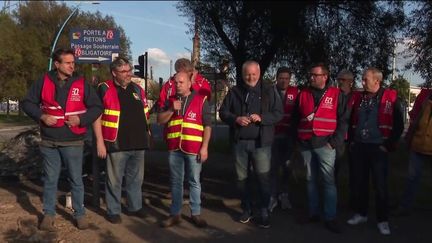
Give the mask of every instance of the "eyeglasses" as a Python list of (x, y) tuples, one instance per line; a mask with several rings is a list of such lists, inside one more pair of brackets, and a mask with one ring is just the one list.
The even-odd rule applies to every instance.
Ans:
[(323, 76), (327, 74), (321, 74), (313, 73), (309, 73), (309, 76), (316, 77)]
[(123, 74), (130, 73), (131, 71), (131, 69), (127, 70), (115, 70), (115, 72)]

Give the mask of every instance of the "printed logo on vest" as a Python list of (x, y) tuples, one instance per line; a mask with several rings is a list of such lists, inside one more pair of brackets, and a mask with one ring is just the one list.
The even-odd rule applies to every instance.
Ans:
[(294, 100), (294, 95), (292, 94), (288, 94), (286, 100), (286, 104), (293, 104)]
[(327, 109), (333, 109), (333, 98), (331, 97), (325, 97), (324, 102), (322, 105), (322, 108)]
[(81, 100), (81, 98), (79, 92), (79, 88), (72, 88), (70, 99), (70, 101), (80, 102)]
[(384, 114), (391, 114), (392, 112), (392, 104), (391, 102), (387, 100), (385, 103), (384, 112)]
[(196, 121), (196, 118), (197, 114), (191, 111), (187, 114), (187, 117), (188, 119)]

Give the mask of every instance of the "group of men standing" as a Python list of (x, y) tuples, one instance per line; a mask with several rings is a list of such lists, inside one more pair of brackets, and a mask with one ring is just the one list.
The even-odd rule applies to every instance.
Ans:
[[(350, 203), (355, 213), (346, 223), (353, 225), (367, 222), (369, 175), (371, 174), (374, 187), (377, 215), (377, 227), (382, 234), (390, 234), (388, 219), (388, 153), (394, 149), (403, 131), (403, 117), (396, 91), (382, 88), (383, 75), (377, 68), (367, 68), (362, 75), (363, 91), (352, 91), (354, 77), (351, 72), (344, 70), (337, 77), (340, 88), (333, 87), (329, 81), (330, 74), (327, 67), (320, 63), (311, 66), (309, 70), (309, 84), (302, 90), (290, 84), (292, 72), (287, 67), (278, 68), (276, 85), (262, 82), (259, 63), (247, 60), (242, 67), (242, 80), (227, 93), (219, 112), (221, 120), (229, 125), (242, 210), (239, 221), (247, 224), (253, 217), (261, 228), (270, 228), (270, 213), (278, 203), (285, 209), (291, 208), (288, 193), (289, 164), (295, 148), (299, 151), (306, 167), (306, 173), (309, 213), (306, 222), (318, 222), (322, 218), (327, 229), (337, 234), (341, 231), (336, 219), (337, 203), (337, 173), (344, 148), (349, 154)], [(97, 155), (106, 160), (106, 187), (107, 219), (114, 224), (120, 223), (122, 183), (127, 193), (127, 214), (145, 218), (142, 201), (142, 186), (144, 175), (144, 152), (151, 147), (151, 134), (147, 101), (143, 89), (132, 81), (131, 65), (127, 59), (119, 57), (110, 64), (112, 79), (100, 84), (96, 92), (83, 79), (74, 74), (74, 54), (72, 50), (60, 49), (53, 54), (55, 69), (33, 84), (23, 102), (23, 109), (31, 117), (40, 123), (42, 141), (40, 147), (44, 162), (44, 216), (40, 225), (41, 230), (55, 231), (54, 222), (57, 185), (62, 163), (67, 167), (71, 189), (75, 223), (80, 230), (88, 228), (84, 207), (84, 189), (81, 175), (83, 139), (88, 126), (93, 125)], [(161, 223), (162, 228), (179, 224), (183, 197), (183, 180), (186, 175), (189, 186), (191, 220), (198, 227), (204, 227), (208, 225), (201, 215), (201, 191), (200, 174), (203, 163), (208, 159), (208, 148), (211, 135), (211, 115), (208, 101), (211, 97), (210, 85), (194, 68), (188, 59), (178, 59), (175, 65), (176, 73), (162, 88), (157, 105), (157, 122), (164, 125), (164, 135), (168, 148), (172, 201), (169, 217)], [(429, 135), (432, 131), (430, 123), (432, 92), (421, 93), (411, 114), (411, 124), (409, 132), (410, 158), (410, 172), (407, 189), (400, 211), (405, 212), (410, 208), (418, 183), (421, 162), (431, 157)], [(253, 198), (252, 174), (258, 179), (258, 202)]]
[[(383, 75), (381, 71), (375, 68), (367, 68), (363, 73), (362, 79), (363, 91), (352, 91), (354, 75), (345, 69), (336, 76), (340, 87), (334, 87), (329, 80), (330, 74), (326, 65), (319, 63), (312, 65), (309, 70), (309, 84), (301, 89), (290, 85), (291, 71), (285, 67), (278, 68), (275, 87), (261, 82), (259, 64), (253, 61), (246, 61), (243, 66), (243, 82), (232, 88), (228, 93), (220, 109), (220, 118), (230, 126), (234, 150), (238, 187), (242, 197), (242, 205), (243, 212), (239, 218), (240, 223), (248, 223), (254, 216), (258, 225), (263, 228), (270, 228), (269, 214), (278, 203), (284, 208), (291, 208), (287, 188), (288, 167), (294, 149), (299, 151), (306, 167), (307, 192), (308, 196), (308, 216), (305, 222), (310, 223), (319, 222), (322, 218), (325, 226), (330, 232), (341, 233), (341, 228), (336, 219), (337, 211), (337, 173), (344, 150), (347, 149), (349, 159), (350, 201), (355, 215), (346, 222), (351, 225), (367, 222), (369, 196), (369, 175), (371, 175), (374, 186), (377, 216), (377, 226), (380, 232), (385, 235), (391, 234), (388, 219), (388, 153), (394, 149), (403, 131), (403, 117), (400, 103), (394, 90), (382, 88)], [(250, 180), (252, 172), (257, 179), (259, 200), (255, 203), (259, 210), (252, 210), (251, 192), (253, 189)]]

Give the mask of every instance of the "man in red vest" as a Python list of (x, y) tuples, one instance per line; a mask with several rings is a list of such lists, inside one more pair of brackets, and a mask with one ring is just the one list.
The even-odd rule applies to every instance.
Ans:
[(183, 182), (185, 174), (185, 168), (188, 169), (187, 173), (189, 185), (189, 191), (191, 215), (192, 222), (198, 227), (206, 227), (207, 223), (201, 216), (201, 190), (200, 175), (202, 164), (208, 159), (208, 146), (211, 134), (211, 115), (209, 106), (206, 97), (192, 90), (191, 75), (189, 72), (180, 72), (175, 75), (176, 96), (170, 98), (165, 107), (158, 114), (158, 123), (165, 124), (167, 128), (166, 137), (169, 153), (170, 178), (171, 183), (172, 203), (170, 209), (170, 216), (160, 224), (163, 227), (169, 227), (181, 223), (181, 211), (183, 203)]
[(85, 217), (84, 198), (84, 187), (82, 179), (83, 148), (86, 129), (102, 112), (102, 105), (93, 88), (83, 78), (74, 75), (75, 65), (74, 51), (70, 49), (58, 49), (53, 54), (55, 69), (47, 73), (32, 85), (22, 103), (23, 109), (29, 116), (40, 124), (41, 136), (40, 150), (43, 158), (44, 183), (43, 196), (43, 206), (44, 216), (40, 226), (40, 230), (55, 231), (54, 221), (56, 212), (57, 186), (62, 164), (67, 168), (72, 194), (72, 204), (74, 211), (74, 216), (78, 229), (88, 229), (88, 223)]
[(394, 214), (397, 216), (405, 216), (410, 214), (415, 200), (415, 196), (419, 188), (422, 171), (423, 162), (432, 162), (432, 88), (423, 88), (415, 100), (413, 108), (409, 113), (410, 119), (410, 124), (405, 139), (410, 150), (408, 169), (408, 174), (405, 191), (404, 191), (400, 205)]
[(297, 107), (294, 120), (298, 123), (296, 127), (298, 136), (299, 148), (303, 157), (307, 170), (307, 180), (309, 216), (308, 222), (316, 222), (320, 220), (320, 204), (318, 187), (318, 182), (322, 182), (323, 192), (323, 198), (324, 210), (323, 215), (326, 227), (329, 231), (340, 234), (341, 230), (336, 220), (337, 192), (334, 179), (335, 148), (342, 145), (347, 129), (346, 97), (338, 88), (330, 86), (329, 77), (329, 71), (326, 65), (319, 63), (311, 66), (309, 74), (310, 80), (310, 86), (301, 90), (297, 99)]
[[(190, 60), (185, 58), (181, 58), (176, 61), (174, 66), (176, 72), (188, 72), (192, 74), (192, 79), (191, 77), (192, 85), (192, 89), (201, 95), (206, 96), (209, 102), (211, 98), (211, 88), (210, 84), (207, 79), (206, 79), (200, 74), (195, 70)], [(175, 97), (176, 93), (175, 76), (169, 78), (169, 81), (165, 82), (161, 89), (158, 101), (157, 100), (157, 105), (159, 109), (163, 109), (168, 101), (170, 97)]]
[[(206, 96), (207, 101), (209, 102), (211, 98), (211, 86), (207, 79), (197, 72), (194, 67), (191, 61), (185, 58), (181, 58), (175, 61), (174, 67), (176, 72), (186, 72), (191, 74), (191, 80), (192, 84), (191, 88), (197, 93), (203, 96)], [(176, 95), (175, 75), (169, 78), (169, 79), (162, 87), (160, 92), (159, 97), (156, 103), (156, 109), (163, 110), (169, 103), (169, 99), (174, 97), (175, 99)], [(164, 129), (164, 135), (166, 132), (166, 126)], [(171, 191), (168, 196), (171, 197)]]
[(351, 225), (355, 225), (367, 222), (368, 207), (369, 199), (369, 175), (371, 174), (374, 186), (376, 207), (377, 226), (381, 234), (388, 235), (391, 233), (388, 222), (388, 187), (387, 183), (388, 167), (388, 153), (394, 149), (404, 129), (403, 114), (397, 94), (395, 90), (381, 88), (383, 75), (381, 71), (375, 68), (367, 68), (364, 72), (362, 78), (363, 92), (354, 92), (349, 103), (352, 108), (350, 120), (349, 140), (350, 144), (350, 160), (352, 161), (353, 181), (353, 191), (354, 207), (355, 215), (346, 222)]
[(112, 224), (117, 224), (121, 223), (121, 201), (122, 183), (124, 178), (128, 202), (127, 203), (127, 210), (129, 215), (144, 218), (145, 214), (142, 208), (142, 185), (144, 177), (144, 151), (149, 148), (150, 142), (150, 127), (148, 106), (144, 90), (138, 85), (131, 81), (132, 74), (131, 69), (131, 65), (126, 58), (119, 57), (111, 63), (110, 68), (113, 80), (109, 80), (100, 84), (98, 88), (99, 95), (103, 102), (104, 110), (102, 116), (97, 119), (93, 126), (96, 139), (98, 157), (107, 159), (107, 168), (106, 191), (105, 195), (107, 204), (107, 218)]
[(295, 106), (295, 101), (297, 97), (299, 90), (297, 87), (290, 85), (292, 71), (287, 67), (281, 67), (277, 70), (276, 77), (276, 89), (280, 96), (284, 110), (283, 119), (277, 123), (275, 127), (275, 137), (272, 146), (271, 170), (272, 176), (272, 194), (269, 205), (269, 211), (272, 212), (279, 202), (282, 209), (291, 209), (291, 204), (288, 195), (288, 179), (290, 171), (289, 170), (290, 159), (294, 148), (293, 133), (289, 133), (293, 129), (289, 129), (291, 125), (292, 113)]

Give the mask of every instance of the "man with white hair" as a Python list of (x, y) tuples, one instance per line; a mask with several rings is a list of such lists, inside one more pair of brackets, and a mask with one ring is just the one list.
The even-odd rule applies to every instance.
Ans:
[(383, 76), (382, 72), (376, 68), (371, 67), (366, 69), (363, 74), (362, 81), (364, 92), (354, 92), (349, 103), (352, 108), (350, 123), (349, 137), (351, 158), (353, 167), (353, 190), (349, 193), (353, 193), (354, 209), (355, 213), (352, 218), (347, 221), (348, 224), (355, 225), (367, 222), (368, 205), (369, 201), (369, 175), (371, 174), (374, 187), (376, 207), (377, 226), (381, 234), (386, 235), (390, 235), (390, 230), (388, 220), (388, 186), (387, 182), (388, 168), (388, 153), (394, 149), (404, 129), (403, 115), (399, 100), (396, 91), (391, 89), (385, 89), (381, 87)]
[(230, 126), (230, 133), (234, 146), (234, 152), (237, 177), (237, 184), (242, 197), (242, 206), (243, 212), (239, 220), (242, 223), (248, 223), (252, 217), (252, 207), (251, 194), (252, 188), (249, 182), (249, 173), (250, 163), (252, 164), (253, 170), (258, 180), (260, 203), (259, 201), (260, 216), (257, 222), (259, 227), (266, 228), (270, 227), (268, 208), (271, 190), (270, 181), (271, 155), (271, 147), (274, 136), (274, 126), (278, 121), (282, 119), (283, 111), (281, 100), (279, 96), (272, 85), (263, 83), (260, 79), (260, 67), (258, 63), (254, 61), (247, 61), (243, 64), (242, 73), (243, 81), (231, 89), (226, 96), (220, 109), (220, 119)]

